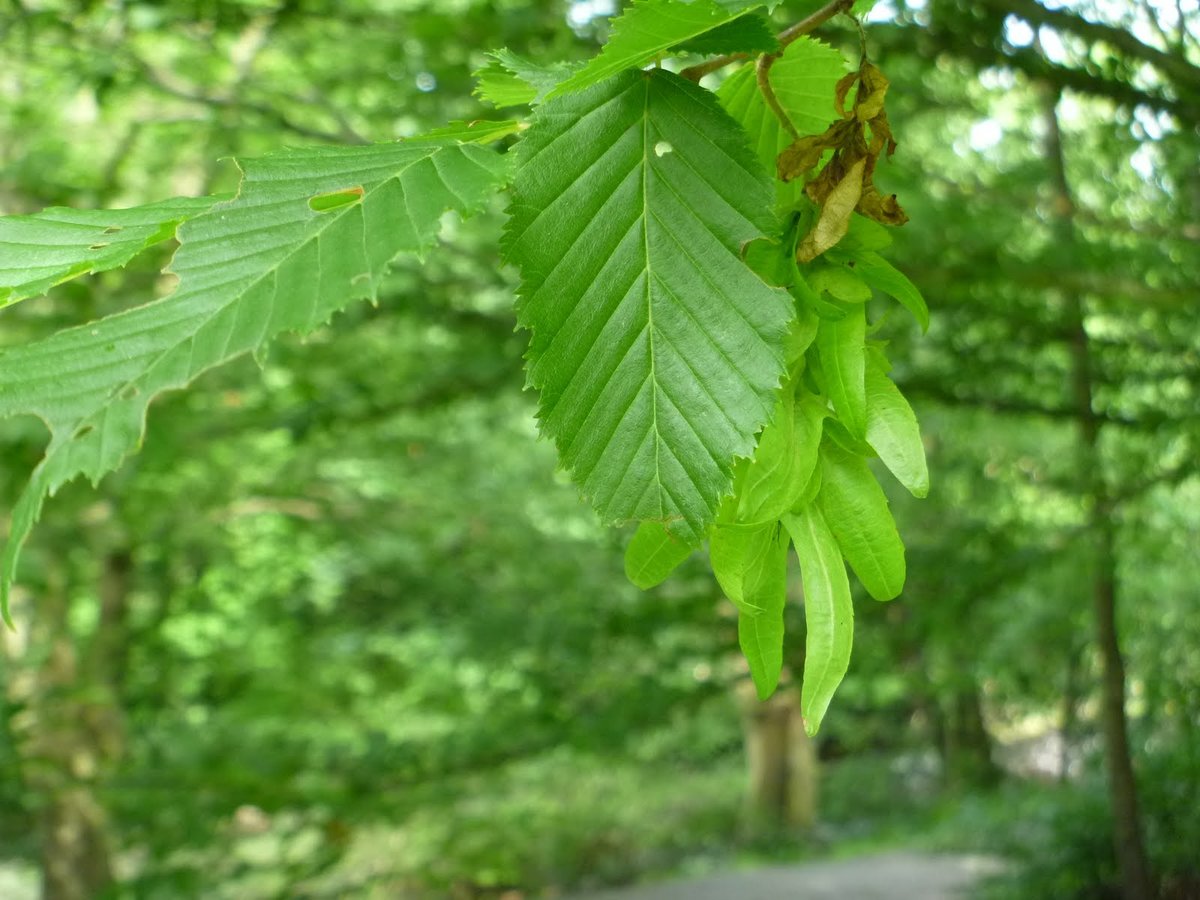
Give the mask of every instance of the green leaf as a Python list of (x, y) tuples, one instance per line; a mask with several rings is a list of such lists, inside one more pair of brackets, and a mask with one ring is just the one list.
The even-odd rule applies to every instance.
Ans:
[(814, 343), (819, 325), (819, 317), (809, 310), (800, 308), (785, 341), (785, 359), (790, 371), (802, 371), (802, 363), (810, 346)]
[(797, 398), (791, 390), (782, 396), (774, 418), (764, 429), (752, 462), (741, 474), (735, 486), (735, 493), (738, 498), (737, 521), (742, 524), (773, 523), (792, 508), (810, 481), (816, 465), (823, 420), (828, 413), (827, 407), (816, 397), (802, 390)]
[(797, 300), (801, 313), (821, 319), (835, 321), (843, 319), (849, 314), (851, 307), (825, 299), (822, 294), (812, 289), (803, 275), (793, 266), (795, 273), (790, 288), (790, 292)]
[(754, 612), (761, 608), (751, 602), (758, 582), (762, 577), (769, 560), (777, 529), (777, 521), (753, 525), (720, 524), (713, 528), (709, 538), (709, 557), (714, 574), (723, 592), (736, 607)]
[(867, 354), (865, 378), (867, 398), (867, 416), (866, 439), (885, 465), (905, 488), (914, 496), (920, 498), (927, 496), (929, 489), (929, 476), (924, 448), (915, 414), (905, 398), (872, 354)]
[(743, 4), (722, 5), (710, 0), (695, 0), (691, 3), (680, 0), (634, 0), (613, 22), (611, 36), (599, 54), (591, 60), (579, 71), (555, 87), (547, 96), (553, 97), (591, 87), (628, 68), (639, 68), (675, 47), (685, 44), (727, 23), (743, 14)]
[(795, 547), (801, 568), (806, 624), (806, 645), (801, 697), (801, 710), (807, 734), (811, 737), (817, 733), (830, 703), (848, 668), (853, 640), (853, 609), (847, 574), (837, 542), (816, 505), (809, 505), (782, 519)]
[(547, 64), (539, 63), (506, 49), (489, 52), (490, 62), (474, 74), (478, 82), (474, 94), (498, 108), (520, 105), (531, 105), (541, 102), (553, 88), (580, 68), (580, 64), (561, 62)]
[(669, 533), (662, 523), (647, 521), (641, 523), (626, 549), (624, 561), (626, 575), (633, 584), (644, 590), (662, 583), (683, 561), (687, 559), (698, 545), (687, 543)]
[(870, 251), (842, 252), (840, 247), (830, 252), (830, 259), (844, 262), (853, 261), (855, 273), (869, 285), (893, 297), (913, 315), (923, 331), (927, 331), (929, 323), (929, 313), (925, 300), (914, 284), (902, 273), (877, 253)]
[(605, 521), (654, 518), (687, 540), (700, 539), (732, 486), (734, 458), (752, 454), (755, 434), (770, 417), (783, 371), (782, 344), (794, 312), (787, 292), (766, 286), (737, 256), (742, 244), (774, 230), (767, 178), (740, 141), (738, 132), (707, 91), (670, 73), (629, 71), (587, 91), (540, 105), (521, 144), (511, 215), (504, 241), (506, 256), (522, 269), (518, 322), (530, 331), (529, 382), (540, 390), (542, 430), (556, 441), (561, 458)]
[(207, 211), (222, 198), (207, 197), (192, 199), (176, 199), (120, 210), (78, 210), (63, 208), (49, 208), (36, 214), (0, 217), (0, 308), (45, 293), (55, 286), (82, 275), (120, 268), (145, 249), (174, 237), (180, 224)]
[(806, 271), (808, 284), (813, 290), (827, 292), (837, 299), (849, 303), (864, 303), (870, 300), (872, 295), (871, 288), (848, 267), (838, 264), (821, 263), (813, 265), (810, 271)]
[(903, 590), (906, 572), (904, 549), (884, 494), (865, 460), (827, 440), (821, 447), (820, 461), (822, 480), (817, 502), (847, 561), (871, 596), (880, 601), (892, 599)]
[(722, 525), (716, 527), (710, 539), (710, 560), (719, 584), (738, 610), (739, 643), (747, 660), (760, 699), (767, 699), (777, 686), (782, 668), (788, 537), (777, 521), (758, 526)]
[[(836, 84), (846, 71), (846, 62), (841, 52), (809, 37), (803, 37), (790, 44), (770, 69), (770, 82), (780, 104), (801, 135), (822, 133), (837, 115), (833, 103)], [(749, 63), (736, 71), (719, 87), (717, 95), (725, 109), (743, 126), (760, 161), (767, 170), (774, 173), (778, 154), (793, 141), (775, 115), (766, 105), (758, 88), (754, 63)], [(782, 208), (793, 207), (803, 196), (803, 184), (798, 180), (790, 183), (776, 182), (777, 201)]]
[(856, 212), (850, 219), (847, 233), (837, 246), (836, 251), (849, 251), (852, 256), (858, 251), (876, 251), (884, 249), (892, 245), (892, 237), (886, 227)]
[(865, 310), (861, 306), (853, 308), (845, 317), (837, 320), (823, 319), (819, 325), (816, 342), (825, 389), (840, 420), (854, 437), (861, 439), (865, 436), (866, 420), (865, 366), (864, 355), (865, 329)]
[[(21, 546), (37, 519), (45, 497), (80, 474), (96, 482), (140, 446), (148, 404), (161, 393), (184, 387), (204, 371), (253, 350), (283, 331), (310, 331), (354, 298), (374, 298), (390, 261), (399, 253), (421, 253), (434, 242), (444, 210), (476, 211), (508, 178), (508, 159), (492, 150), (448, 138), (423, 138), (373, 146), (293, 150), (246, 162), (239, 197), (187, 222), (180, 230), (180, 247), (171, 266), (181, 283), (173, 296), (39, 341), (0, 352), (0, 418), (29, 413), (42, 419), (51, 431), (50, 444), (13, 510), (10, 535), (0, 564), (0, 598), (6, 603)], [(362, 188), (361, 200), (322, 212), (309, 208), (313, 197)], [(498, 131), (494, 122), (484, 129), (452, 128), (477, 136)]]
[(744, 15), (670, 48), (672, 52), (684, 52), (704, 55), (734, 53), (769, 53), (778, 51), (779, 43), (768, 21), (762, 15)]

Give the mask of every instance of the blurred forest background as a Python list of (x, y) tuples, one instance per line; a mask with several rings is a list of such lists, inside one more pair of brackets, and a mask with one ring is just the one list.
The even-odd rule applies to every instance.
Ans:
[[(502, 208), (447, 229), (426, 265), (401, 264), (378, 308), (357, 305), (309, 340), (283, 340), (259, 363), (246, 358), (155, 406), (144, 450), (96, 489), (78, 483), (52, 500), (25, 557), (14, 631), (3, 634), (0, 661), (0, 897), (49, 897), (534, 897), (658, 876), (889, 846), (985, 851), (1013, 861), (990, 897), (1120, 897), (1116, 845), (1142, 840), (1160, 897), (1200, 897), (1200, 170), (1200, 7), (1195, 0), (928, 0), (879, 3), (867, 24), (870, 52), (892, 81), (888, 108), (901, 149), (877, 178), (911, 213), (891, 257), (927, 294), (934, 324), (923, 338), (902, 315), (884, 321), (899, 381), (925, 431), (934, 487), (927, 501), (891, 498), (909, 553), (909, 586), (894, 604), (861, 599), (852, 669), (814, 743), (796, 726), (795, 683), (764, 707), (747, 699), (733, 616), (700, 558), (664, 587), (641, 594), (622, 577), (623, 532), (602, 530), (536, 434), (511, 304), (515, 275), (496, 258)], [(555, 0), (4, 0), (0, 25), (0, 213), (117, 205), (235, 189), (238, 171), (229, 159), (290, 145), (391, 139), (489, 111), (473, 98), (471, 73), (500, 45), (544, 61), (589, 57), (606, 35), (609, 2)], [(0, 313), (0, 347), (136, 304), (169, 289), (166, 250)], [(0, 524), (47, 438), (39, 421), (18, 419), (0, 425)], [(818, 33), (857, 59), (858, 35), (844, 18)], [(782, 27), (818, 4), (785, 1), (774, 15)], [(803, 614), (792, 607), (788, 652), (803, 652)], [(1138, 794), (1122, 776), (1121, 755), (1131, 760)]]

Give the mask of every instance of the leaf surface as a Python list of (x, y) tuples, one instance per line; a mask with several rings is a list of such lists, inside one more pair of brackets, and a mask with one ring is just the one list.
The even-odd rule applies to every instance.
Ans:
[(477, 84), (474, 94), (498, 108), (540, 103), (552, 89), (580, 68), (579, 64), (562, 62), (543, 64), (503, 48), (489, 53), (490, 62), (475, 73)]
[(672, 52), (684, 52), (703, 55), (734, 53), (769, 53), (779, 50), (779, 43), (767, 20), (762, 15), (743, 15), (713, 29), (670, 48)]
[(855, 438), (861, 439), (865, 436), (866, 420), (865, 365), (864, 354), (865, 330), (865, 310), (860, 306), (855, 306), (842, 318), (836, 320), (822, 319), (818, 328), (816, 343), (826, 391), (840, 420)]
[(761, 5), (738, 3), (721, 4), (711, 0), (635, 0), (613, 21), (611, 36), (600, 52), (580, 70), (554, 88), (549, 97), (584, 89), (597, 84), (628, 68), (639, 68), (672, 48), (686, 44), (744, 14), (748, 7)]
[(777, 685), (782, 670), (788, 536), (776, 521), (761, 525), (720, 525), (715, 528), (710, 539), (710, 561), (719, 584), (738, 610), (739, 643), (748, 663), (760, 700), (770, 696)]
[(817, 733), (830, 703), (848, 668), (853, 640), (853, 609), (848, 579), (838, 544), (817, 507), (811, 504), (782, 519), (796, 549), (801, 568), (806, 624), (806, 647), (801, 696), (801, 709), (806, 731), (811, 737)]
[(885, 465), (905, 488), (914, 496), (920, 498), (927, 496), (929, 489), (929, 474), (923, 445), (916, 417), (910, 405), (873, 354), (867, 354), (865, 378), (867, 398), (867, 414), (866, 439)]
[(828, 413), (826, 406), (806, 391), (800, 390), (797, 397), (789, 391), (781, 400), (774, 418), (764, 429), (753, 459), (738, 479), (735, 493), (738, 498), (737, 521), (744, 524), (773, 523), (792, 508), (809, 482), (816, 465), (823, 420)]
[(913, 315), (923, 331), (927, 331), (929, 324), (929, 312), (926, 302), (918, 289), (904, 274), (889, 263), (884, 257), (873, 251), (859, 251), (851, 254), (841, 253), (835, 250), (832, 258), (854, 262), (854, 270), (858, 277), (871, 286), (891, 296)]
[(904, 549), (884, 494), (865, 460), (830, 441), (826, 441), (821, 448), (820, 462), (822, 477), (817, 503), (845, 558), (871, 596), (880, 601), (891, 600), (903, 590), (906, 572)]
[(556, 441), (562, 460), (606, 522), (648, 518), (664, 522), (684, 540), (699, 541), (732, 483), (734, 459), (752, 454), (755, 434), (770, 417), (783, 371), (783, 341), (794, 312), (787, 292), (766, 286), (738, 257), (741, 245), (774, 230), (767, 177), (741, 142), (736, 128), (707, 91), (670, 73), (629, 71), (587, 91), (540, 105), (520, 147), (514, 197), (504, 244), (506, 256), (522, 270), (518, 322), (531, 331), (528, 381), (540, 391), (542, 430)]
[[(46, 496), (80, 474), (96, 482), (140, 446), (149, 402), (165, 391), (182, 388), (206, 370), (259, 347), (279, 332), (311, 330), (352, 299), (374, 297), (390, 261), (399, 253), (421, 253), (435, 240), (443, 211), (472, 212), (508, 179), (509, 160), (491, 149), (443, 136), (362, 147), (293, 150), (245, 162), (240, 196), (186, 223), (180, 230), (180, 246), (171, 267), (180, 280), (179, 289), (169, 297), (33, 343), (0, 352), (0, 417), (32, 413), (50, 428), (51, 442), (13, 510), (11, 530), (0, 564), (0, 597), (6, 604), (21, 545), (37, 519)], [(451, 125), (442, 135), (476, 135), (486, 140), (503, 131), (502, 124), (486, 123), (477, 128)], [(358, 200), (319, 210), (309, 205), (312, 198), (361, 192)]]
[(175, 199), (127, 209), (109, 210), (78, 210), (66, 208), (49, 208), (35, 214), (0, 217), (0, 308), (45, 293), (54, 286), (83, 275), (120, 268), (148, 247), (174, 238), (178, 225), (207, 211), (222, 198), (206, 197), (190, 199)]
[(697, 545), (687, 543), (674, 536), (660, 522), (646, 521), (640, 524), (626, 549), (624, 560), (625, 574), (634, 585), (644, 590), (660, 584), (691, 554)]

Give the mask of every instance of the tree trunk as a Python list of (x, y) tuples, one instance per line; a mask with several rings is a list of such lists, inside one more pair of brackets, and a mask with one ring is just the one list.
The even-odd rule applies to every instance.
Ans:
[(978, 684), (972, 679), (969, 684), (963, 683), (956, 686), (942, 715), (942, 756), (946, 782), (954, 788), (993, 787), (1000, 779), (1000, 771), (993, 758), (991, 738), (986, 728)]
[[(1077, 293), (1064, 294), (1070, 343), (1074, 400), (1079, 431), (1079, 464), (1089, 506), (1088, 523), (1095, 558), (1091, 592), (1097, 643), (1101, 660), (1101, 717), (1114, 826), (1114, 843), (1125, 900), (1150, 900), (1155, 894), (1142, 835), (1138, 796), (1129, 743), (1125, 701), (1125, 675), (1116, 622), (1117, 590), (1115, 534), (1112, 499), (1102, 471), (1099, 449), (1099, 421), (1094, 409), (1091, 349), (1085, 323), (1084, 301)], [(1055, 194), (1054, 207), (1062, 250), (1068, 250), (1074, 242), (1073, 205), (1064, 163), (1062, 137), (1057, 114), (1058, 92), (1045, 90), (1046, 155)]]
[(753, 685), (747, 682), (739, 686), (739, 702), (741, 706), (749, 775), (748, 808), (751, 830), (777, 834), (790, 829), (808, 830), (815, 824), (817, 807), (817, 764), (815, 748), (804, 729), (797, 699), (792, 691), (781, 689), (765, 702), (758, 701)]
[(1073, 647), (1067, 657), (1064, 678), (1060, 732), (1059, 777), (1060, 784), (1067, 782), (1071, 774), (1073, 750), (1078, 730), (1078, 709), (1080, 697), (1081, 657), (1083, 652)]
[(23, 777), (37, 805), (43, 900), (93, 900), (106, 892), (114, 882), (108, 816), (98, 793), (108, 771), (123, 750), (123, 727), (111, 676), (117, 636), (122, 632), (130, 560), (122, 554), (106, 555), (100, 585), (100, 622), (88, 646), (82, 650), (70, 626), (70, 592), (61, 571), (50, 571), (46, 589), (35, 598), (17, 594), (18, 613), (22, 621), (4, 645), (13, 671), (8, 683), (9, 700), (22, 709), (12, 722)]

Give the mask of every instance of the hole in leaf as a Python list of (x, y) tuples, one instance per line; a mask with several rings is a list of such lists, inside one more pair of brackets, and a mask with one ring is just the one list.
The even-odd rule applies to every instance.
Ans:
[(103, 249), (109, 246), (109, 243), (105, 242), (106, 243), (97, 243), (90, 246), (89, 249), (94, 251)]
[(102, 233), (106, 235), (116, 234), (122, 230), (124, 226), (114, 225), (115, 226), (110, 226), (104, 229)]
[(308, 204), (311, 209), (317, 212), (329, 212), (361, 201), (365, 191), (360, 185), (356, 187), (314, 195), (308, 199)]
[(655, 154), (660, 158), (669, 153), (673, 152), (673, 147), (668, 141), (658, 141), (654, 147)]

